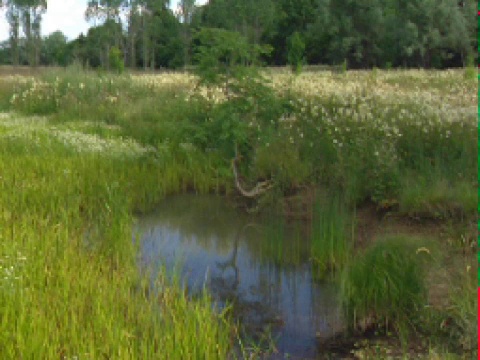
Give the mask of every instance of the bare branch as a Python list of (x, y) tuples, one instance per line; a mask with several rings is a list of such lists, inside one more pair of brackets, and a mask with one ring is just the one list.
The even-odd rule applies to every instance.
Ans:
[(239, 173), (237, 168), (237, 164), (240, 160), (240, 156), (238, 152), (237, 146), (235, 146), (235, 157), (232, 161), (232, 167), (234, 175), (236, 187), (241, 194), (246, 197), (250, 198), (254, 198), (259, 196), (271, 189), (273, 186), (272, 180), (268, 180), (261, 182), (257, 183), (253, 189), (249, 190), (245, 190), (241, 184), (240, 179)]

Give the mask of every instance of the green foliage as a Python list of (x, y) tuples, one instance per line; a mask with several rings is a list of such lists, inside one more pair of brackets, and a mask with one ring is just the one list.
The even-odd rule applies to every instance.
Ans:
[(124, 66), (123, 55), (119, 48), (114, 46), (110, 48), (109, 53), (109, 65), (111, 70), (119, 74), (122, 74), (124, 70)]
[(433, 306), (424, 311), (418, 322), (420, 335), (430, 338), (431, 347), (440, 353), (436, 358), (446, 358), (444, 354), (459, 354), (450, 356), (453, 359), (464, 359), (477, 358), (478, 349), (477, 324), (469, 320), (477, 315), (477, 279), (475, 266), (467, 265), (469, 263), (473, 264), (474, 259), (458, 258), (449, 257), (448, 265), (443, 264), (442, 269), (443, 271), (447, 265), (447, 270), (449, 274), (448, 291), (442, 301), (446, 306)]
[[(234, 62), (233, 72), (219, 60), (224, 77), (207, 83), (209, 87), (195, 86), (188, 75), (172, 74), (157, 76), (118, 76), (81, 72), (79, 67), (44, 73), (33, 80), (9, 76), (0, 83), (1, 109), (21, 113), (54, 115), (48, 118), (0, 118), (1, 183), (5, 190), (0, 193), (0, 209), (7, 209), (0, 218), (0, 239), (9, 239), (13, 232), (22, 242), (0, 242), (0, 257), (25, 252), (30, 262), (19, 261), (18, 270), (31, 292), (15, 298), (0, 288), (0, 309), (7, 309), (1, 333), (21, 334), (31, 349), (50, 359), (62, 351), (72, 355), (83, 351), (98, 357), (116, 355), (115, 348), (138, 357), (153, 355), (160, 344), (180, 357), (192, 349), (203, 358), (202, 346), (211, 350), (215, 343), (221, 343), (218, 357), (225, 358), (230, 327), (219, 327), (207, 303), (185, 303), (181, 292), (173, 289), (163, 294), (164, 309), (174, 309), (161, 321), (150, 315), (160, 310), (130, 289), (137, 280), (130, 234), (131, 212), (151, 209), (164, 195), (185, 191), (229, 193), (233, 187), (231, 161), (236, 143), (242, 158), (239, 166), (246, 185), (272, 178), (277, 186), (269, 196), (297, 193), (306, 187), (317, 186), (342, 193), (341, 199), (318, 203), (313, 214), (313, 241), (310, 250), (319, 277), (342, 266), (350, 255), (352, 226), (347, 207), (370, 198), (378, 203), (398, 200), (401, 214), (441, 218), (464, 217), (476, 213), (477, 123), (470, 113), (455, 110), (470, 107), (472, 101), (463, 94), (474, 85), (464, 79), (462, 71), (428, 72), (387, 72), (375, 69), (375, 82), (362, 87), (372, 75), (352, 71), (348, 78), (327, 73), (316, 74), (323, 80), (313, 81), (314, 73), (294, 77), (289, 86), (301, 85), (301, 90), (282, 87), (275, 76), (270, 84), (253, 69)], [(420, 280), (423, 273), (416, 260), (427, 255), (421, 243), (412, 244), (406, 239), (381, 242), (354, 261), (344, 274), (344, 303), (348, 319), (386, 321), (404, 334), (417, 314), (405, 311), (424, 304)], [(472, 328), (465, 321), (471, 314), (471, 298), (462, 303), (459, 296), (450, 315), (455, 318), (452, 337), (470, 347)], [(306, 251), (282, 240), (263, 249), (274, 258), (296, 264)], [(13, 344), (5, 337), (7, 355), (14, 358), (27, 347), (24, 341)], [(431, 93), (439, 93), (453, 108), (437, 109)], [(198, 343), (190, 340), (199, 334), (194, 329), (204, 321), (211, 326)], [(107, 334), (101, 347), (85, 328)], [(105, 326), (107, 322), (135, 337), (126, 338)], [(190, 337), (174, 337), (169, 327), (181, 330)], [(429, 101), (426, 105), (418, 102), (418, 96)], [(268, 236), (284, 236), (274, 230)], [(415, 88), (415, 98), (406, 95)], [(74, 314), (68, 304), (77, 304)], [(383, 92), (391, 87), (396, 90), (390, 94)], [(79, 267), (90, 271), (79, 275)], [(113, 285), (122, 295), (110, 291)], [(222, 86), (228, 80), (228, 93)], [(88, 304), (99, 305), (94, 310)]]
[(344, 59), (344, 60), (341, 65), (340, 68), (340, 73), (345, 74), (346, 74), (348, 68), (347, 64), (347, 59)]
[(429, 250), (421, 240), (401, 237), (396, 237), (378, 241), (361, 255), (353, 259), (342, 274), (341, 287), (341, 297), (344, 310), (350, 326), (355, 327), (372, 322), (381, 326), (391, 327), (400, 333), (402, 340), (406, 340), (406, 336), (411, 329), (418, 314), (426, 303), (426, 297), (425, 286), (423, 282), (423, 262), (430, 257)]
[(43, 64), (65, 66), (70, 62), (66, 36), (60, 31), (56, 31), (45, 38), (42, 45), (41, 63)]
[(213, 85), (224, 86), (224, 91), (229, 92), (229, 81), (239, 81), (244, 77), (250, 75), (252, 70), (249, 66), (256, 63), (259, 56), (268, 52), (268, 48), (255, 45), (250, 45), (244, 37), (238, 33), (220, 29), (210, 28), (203, 28), (195, 35), (194, 39), (197, 43), (194, 59), (197, 64), (196, 73), (200, 78), (202, 83), (212, 86)]
[(272, 135), (266, 144), (259, 145), (256, 149), (253, 166), (253, 171), (260, 178), (270, 178), (275, 180), (277, 186), (284, 191), (288, 191), (302, 183), (308, 183), (311, 170), (308, 163), (306, 163), (301, 159), (298, 147), (288, 141), (288, 139)]
[(294, 32), (288, 40), (288, 45), (287, 52), (288, 50), (287, 58), (287, 62), (290, 66), (293, 72), (297, 75), (301, 73), (303, 63), (305, 62), (304, 56), (305, 50), (305, 44), (299, 32)]
[(238, 33), (217, 29), (202, 29), (197, 33), (195, 38), (198, 43), (195, 59), (198, 63), (196, 71), (202, 85), (206, 85), (209, 91), (214, 91), (219, 87), (223, 93), (224, 101), (211, 107), (206, 119), (200, 125), (200, 129), (194, 128), (193, 136), (198, 140), (193, 142), (203, 148), (218, 149), (228, 160), (235, 156), (234, 150), (237, 145), (242, 155), (247, 161), (243, 163), (247, 168), (250, 164), (262, 134), (269, 134), (269, 129), (275, 128), (276, 120), (283, 112), (283, 105), (254, 66), (259, 56), (268, 50), (258, 46), (252, 46)]
[[(125, 60), (132, 68), (156, 69), (165, 67), (178, 68), (190, 62), (190, 49), (195, 46), (191, 34), (199, 29), (214, 29), (240, 33), (248, 44), (268, 45), (272, 50), (268, 57), (263, 57), (272, 65), (292, 64), (297, 72), (299, 60), (305, 58), (309, 64), (338, 64), (346, 58), (351, 68), (392, 67), (413, 67), (442, 68), (463, 66), (463, 55), (476, 51), (477, 37), (476, 2), (464, 1), (460, 7), (457, 2), (448, 0), (403, 1), (355, 0), (259, 0), (255, 1), (235, 0), (220, 0), (195, 7), (192, 0), (180, 2), (180, 14), (170, 8), (166, 0), (100, 1), (89, 1), (85, 15), (90, 20), (100, 20), (101, 25), (93, 27), (87, 33), (70, 42), (67, 49), (57, 36), (45, 38), (43, 47), (40, 32), (42, 20), (46, 7), (46, 0), (30, 1), (7, 0), (5, 4), (10, 36), (9, 42), (0, 53), (0, 60), (4, 63), (38, 65), (39, 51), (42, 47), (41, 61), (48, 65), (69, 63), (78, 60), (93, 67), (108, 67), (109, 47), (123, 45), (127, 48)], [(291, 41), (298, 36), (305, 43), (303, 51), (291, 58)], [(25, 34), (25, 41), (21, 41), (20, 34)], [(118, 16), (124, 10), (126, 16)]]

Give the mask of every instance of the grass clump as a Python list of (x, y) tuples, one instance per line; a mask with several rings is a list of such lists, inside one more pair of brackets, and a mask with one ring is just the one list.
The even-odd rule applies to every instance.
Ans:
[(429, 250), (423, 246), (421, 241), (404, 237), (394, 237), (379, 241), (356, 258), (346, 267), (342, 275), (341, 284), (341, 299), (348, 323), (353, 328), (367, 328), (373, 326), (379, 326), (388, 331), (394, 330), (398, 332), (402, 339), (406, 340), (409, 331), (413, 329), (414, 320), (426, 303), (426, 294), (423, 277), (422, 259), (429, 254)]
[(477, 323), (471, 320), (476, 318), (477, 314), (477, 281), (475, 268), (470, 265), (456, 263), (450, 271), (451, 277), (449, 283), (449, 291), (446, 295), (446, 306), (443, 308), (434, 307), (428, 310), (425, 314), (424, 321), (420, 324), (422, 333), (431, 341), (431, 347), (440, 353), (446, 353), (463, 354), (463, 357), (457, 357), (468, 359), (478, 358), (478, 350)]
[(352, 220), (344, 202), (338, 196), (331, 198), (318, 200), (313, 209), (311, 251), (311, 256), (316, 276), (323, 278), (331, 272), (342, 268), (348, 261), (353, 249), (353, 231), (350, 231), (349, 226), (352, 226)]
[(477, 307), (476, 298), (477, 286), (475, 276), (475, 272), (471, 266), (467, 266), (458, 277), (458, 282), (452, 286), (451, 294), (450, 294), (452, 305), (449, 310), (451, 322), (448, 327), (450, 339), (453, 339), (455, 350), (469, 354), (472, 354), (472, 358), (477, 358), (477, 343), (478, 345), (477, 323), (471, 320), (477, 318)]

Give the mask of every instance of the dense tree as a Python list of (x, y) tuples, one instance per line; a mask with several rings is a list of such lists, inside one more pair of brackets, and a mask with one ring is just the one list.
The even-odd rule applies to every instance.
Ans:
[(195, 0), (180, 0), (179, 5), (179, 10), (177, 15), (182, 24), (182, 36), (184, 53), (184, 57), (183, 61), (185, 65), (190, 64), (190, 51), (192, 36), (191, 31), (191, 27), (194, 11), (195, 13)]
[(41, 59), (41, 63), (45, 65), (55, 65), (66, 66), (69, 61), (70, 61), (68, 47), (67, 38), (61, 31), (57, 31), (44, 38), (42, 46)]
[(16, 6), (19, 10), (20, 17), (20, 21), (25, 37), (27, 58), (30, 65), (35, 66), (39, 64), (41, 47), (41, 25), (42, 17), (47, 8), (47, 0), (11, 0), (12, 4)]
[[(477, 55), (477, 3), (471, 0), (344, 0), (211, 0), (201, 6), (196, 6), (195, 0), (180, 0), (175, 13), (170, 9), (168, 0), (88, 0), (85, 17), (95, 25), (88, 32), (69, 44), (67, 53), (72, 54), (70, 61), (75, 58), (86, 64), (108, 68), (110, 48), (115, 47), (120, 50), (124, 61), (131, 67), (155, 68), (164, 67), (178, 67), (191, 63), (196, 44), (192, 40), (197, 32), (206, 28), (216, 28), (238, 33), (252, 45), (269, 45), (272, 50), (269, 56), (262, 59), (271, 65), (285, 65), (288, 61), (289, 40), (293, 34), (305, 44), (305, 60), (311, 64), (335, 64), (348, 63), (349, 67), (363, 68), (399, 66), (410, 67), (434, 67), (461, 66), (466, 64), (467, 59)], [(42, 63), (62, 63), (58, 58), (54, 59), (45, 52), (52, 44), (41, 46), (40, 32), (42, 16), (46, 8), (46, 0), (0, 0), (0, 6), (6, 7), (6, 17), (10, 27), (10, 40), (4, 47), (2, 61), (6, 63), (5, 54), (9, 54), (8, 63), (37, 65), (42, 54)], [(47, 41), (61, 40), (57, 36)]]
[(293, 33), (296, 32), (303, 35), (306, 31), (309, 24), (313, 23), (315, 11), (315, 0), (279, 0), (277, 3), (275, 29), (272, 33), (269, 42), (274, 50), (272, 54), (272, 59), (273, 63), (278, 65), (287, 63), (287, 46), (288, 40)]
[(128, 23), (127, 34), (127, 45), (125, 51), (126, 55), (126, 59), (128, 63), (131, 68), (135, 68), (137, 65), (137, 51), (136, 49), (138, 40), (139, 40), (141, 29), (141, 9), (138, 0), (124, 0), (123, 6), (124, 6), (127, 12), (127, 19)]
[(7, 20), (10, 26), (9, 34), (9, 38), (11, 51), (11, 61), (14, 66), (19, 65), (20, 61), (20, 43), (19, 45), (20, 37), (20, 8), (14, 3), (8, 3), (8, 9), (6, 14)]
[(12, 63), (17, 66), (20, 62), (20, 29), (22, 29), (25, 39), (24, 43), (27, 56), (27, 63), (33, 66), (38, 65), (40, 57), (41, 41), (41, 25), (42, 17), (47, 8), (47, 4), (46, 0), (3, 0), (2, 5), (7, 7), (6, 17), (10, 27), (10, 39), (12, 59)]
[(110, 66), (109, 59), (110, 49), (113, 45), (118, 48), (123, 48), (123, 38), (121, 20), (121, 8), (124, 3), (123, 0), (89, 0), (85, 14), (86, 21), (99, 21), (103, 23), (96, 35), (97, 35), (97, 44), (101, 46), (103, 53), (100, 57), (102, 65), (108, 69)]

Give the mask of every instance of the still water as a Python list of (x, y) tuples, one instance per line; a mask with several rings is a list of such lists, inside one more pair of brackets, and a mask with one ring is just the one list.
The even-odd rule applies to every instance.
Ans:
[(244, 325), (246, 334), (256, 340), (266, 330), (270, 330), (278, 352), (270, 358), (315, 358), (317, 351), (317, 338), (327, 338), (341, 327), (341, 317), (338, 305), (336, 285), (314, 281), (309, 256), (310, 244), (308, 226), (302, 223), (284, 223), (278, 216), (255, 217), (233, 207), (225, 198), (213, 196), (182, 195), (167, 198), (154, 213), (138, 218), (135, 234), (141, 238), (140, 267), (156, 270), (164, 267), (170, 272), (178, 271), (185, 286), (193, 293), (205, 287), (209, 290), (218, 307), (222, 308), (227, 304), (233, 304), (235, 317)]

